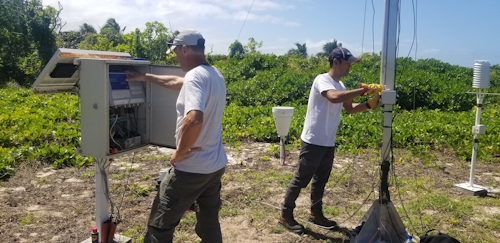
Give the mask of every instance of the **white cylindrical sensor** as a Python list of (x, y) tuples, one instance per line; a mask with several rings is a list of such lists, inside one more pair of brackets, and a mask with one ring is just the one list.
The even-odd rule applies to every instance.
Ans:
[(474, 66), (473, 87), (474, 88), (480, 89), (489, 88), (490, 78), (490, 64), (488, 61), (484, 60), (479, 60), (475, 62)]

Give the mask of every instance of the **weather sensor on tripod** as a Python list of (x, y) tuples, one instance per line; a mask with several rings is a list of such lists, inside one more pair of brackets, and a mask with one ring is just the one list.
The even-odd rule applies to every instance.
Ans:
[(474, 180), (475, 166), (478, 149), (479, 139), (479, 135), (485, 134), (486, 130), (486, 126), (480, 124), (480, 117), (482, 108), (483, 100), (486, 94), (485, 89), (489, 88), (490, 82), (489, 78), (490, 74), (490, 62), (483, 60), (477, 60), (474, 66), (473, 88), (476, 90), (472, 93), (476, 94), (477, 102), (476, 116), (475, 120), (475, 124), (472, 128), (472, 132), (474, 136), (472, 154), (470, 175), (469, 182), (454, 185), (460, 188), (471, 192), (477, 196), (483, 196), (487, 194), (487, 188), (482, 186), (476, 185), (474, 184)]

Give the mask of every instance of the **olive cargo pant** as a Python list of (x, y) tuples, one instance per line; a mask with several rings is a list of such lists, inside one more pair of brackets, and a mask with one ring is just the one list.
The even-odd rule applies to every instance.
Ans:
[(218, 214), (221, 203), (220, 198), (221, 182), (221, 178), (224, 173), (225, 168), (210, 174), (200, 174), (184, 172), (170, 168), (168, 174), (161, 183), (156, 197), (153, 203), (150, 216), (148, 222), (148, 228), (144, 240), (145, 243), (168, 243), (172, 242), (175, 227), (178, 225), (186, 210), (196, 201), (199, 206), (199, 212), (196, 212), (197, 221), (195, 230), (197, 234), (202, 240), (202, 242), (222, 242), (222, 236), (219, 221)]

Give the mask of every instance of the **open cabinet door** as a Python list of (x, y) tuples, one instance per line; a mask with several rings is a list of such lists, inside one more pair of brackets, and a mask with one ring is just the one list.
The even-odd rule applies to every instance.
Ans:
[[(150, 110), (150, 128), (149, 132), (150, 136), (150, 144), (172, 148), (176, 149), (176, 143), (175, 134), (177, 118), (176, 105), (177, 98), (179, 94), (179, 91), (166, 88), (154, 83), (150, 83), (149, 86), (150, 99), (149, 101), (151, 105)], [(184, 77), (185, 73), (180, 67), (174, 66), (151, 66), (151, 73), (158, 75), (175, 75)]]

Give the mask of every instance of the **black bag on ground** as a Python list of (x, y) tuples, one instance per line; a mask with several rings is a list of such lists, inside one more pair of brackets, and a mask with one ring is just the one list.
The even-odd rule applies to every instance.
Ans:
[(420, 237), (420, 243), (460, 243), (458, 240), (446, 234), (442, 233), (439, 231), (438, 230), (438, 235), (434, 235), (428, 236), (429, 232), (435, 231), (435, 229), (433, 229), (426, 232), (425, 235)]

